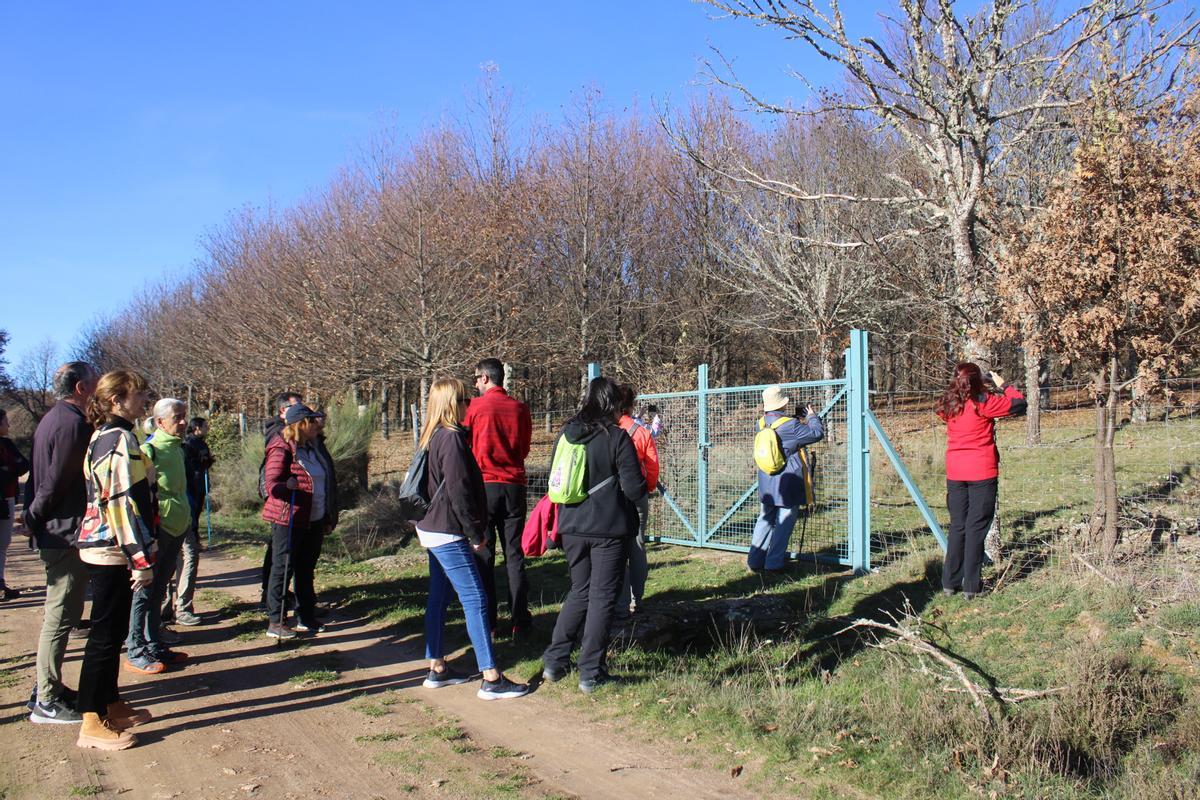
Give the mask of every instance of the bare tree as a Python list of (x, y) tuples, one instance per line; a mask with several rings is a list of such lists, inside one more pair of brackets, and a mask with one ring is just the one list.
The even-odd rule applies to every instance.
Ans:
[[(966, 356), (986, 355), (987, 346), (973, 329), (987, 320), (994, 302), (992, 266), (986, 246), (985, 199), (997, 164), (1003, 163), (1014, 149), (1046, 126), (1050, 115), (1085, 102), (1086, 93), (1076, 93), (1080, 73), (1095, 62), (1095, 49), (1107, 43), (1144, 39), (1146, 47), (1112, 82), (1125, 86), (1146, 83), (1168, 71), (1159, 87), (1170, 87), (1181, 49), (1193, 45), (1198, 23), (1187, 18), (1172, 27), (1157, 28), (1157, 14), (1169, 0), (1098, 0), (1084, 3), (1055, 18), (1041, 13), (1033, 0), (994, 0), (975, 13), (964, 13), (954, 0), (900, 0), (898, 19), (885, 18), (885, 37), (855, 37), (847, 28), (839, 0), (705, 0), (727, 14), (773, 28), (845, 70), (849, 86), (843, 95), (825, 94), (818, 109), (793, 108), (769, 101), (738, 80), (727, 62), (715, 79), (739, 92), (760, 110), (792, 116), (835, 110), (869, 115), (901, 138), (922, 170), (915, 177), (889, 171), (890, 189), (876, 194), (809, 190), (743, 165), (728, 177), (802, 200), (885, 205), (908, 214), (912, 224), (897, 227), (896, 234), (914, 234), (933, 228), (945, 235), (952, 255), (946, 295), (947, 322), (954, 339), (949, 344)], [(1034, 75), (1037, 89), (1025, 97), (1002, 91), (1007, 84)], [(852, 248), (866, 243), (853, 239), (830, 243)]]

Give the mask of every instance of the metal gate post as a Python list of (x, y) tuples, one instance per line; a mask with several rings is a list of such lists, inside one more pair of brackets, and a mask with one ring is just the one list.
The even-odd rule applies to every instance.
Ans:
[(707, 402), (708, 382), (708, 364), (699, 364), (697, 374), (698, 432), (697, 437), (697, 524), (696, 529), (701, 545), (707, 544), (710, 535), (708, 524), (708, 449), (710, 445), (708, 438)]
[(587, 380), (590, 381), (601, 376), (601, 364), (598, 362), (589, 362), (587, 368)]
[(849, 565), (858, 573), (870, 571), (870, 460), (868, 418), (869, 413), (867, 332), (853, 329), (850, 333), (850, 346), (845, 352), (847, 388), (846, 401), (848, 467), (847, 471), (848, 529)]

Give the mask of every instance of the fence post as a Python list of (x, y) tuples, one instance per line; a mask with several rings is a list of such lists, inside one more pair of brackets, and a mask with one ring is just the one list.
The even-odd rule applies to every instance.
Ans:
[(601, 371), (601, 366), (599, 362), (589, 362), (587, 369), (587, 379), (589, 382), (594, 379), (600, 377)]
[(707, 401), (707, 393), (709, 388), (708, 375), (709, 365), (704, 363), (698, 366), (697, 375), (697, 407), (698, 411), (697, 454), (697, 521), (696, 532), (702, 545), (707, 543), (710, 535), (708, 524), (708, 449), (710, 445), (708, 440)]
[(853, 329), (850, 333), (850, 346), (845, 352), (847, 388), (847, 441), (848, 463), (847, 478), (849, 563), (857, 574), (870, 570), (870, 461), (868, 419), (869, 410), (867, 332)]

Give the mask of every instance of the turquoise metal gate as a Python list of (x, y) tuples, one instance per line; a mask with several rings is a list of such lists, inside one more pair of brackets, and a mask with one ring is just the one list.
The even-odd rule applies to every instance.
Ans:
[[(752, 451), (756, 422), (762, 413), (761, 394), (766, 385), (714, 388), (709, 386), (707, 365), (699, 366), (696, 390), (640, 395), (639, 401), (657, 405), (665, 425), (657, 441), (662, 467), (660, 494), (651, 501), (650, 539), (673, 544), (746, 552), (760, 508)], [(826, 426), (826, 439), (807, 449), (815, 470), (815, 503), (797, 524), (792, 537), (793, 557), (849, 566), (861, 572), (870, 569), (870, 482), (871, 434), (880, 443), (943, 548), (946, 542), (934, 517), (869, 407), (867, 333), (852, 330), (849, 347), (845, 352), (845, 378), (780, 384), (789, 398), (793, 412), (808, 404), (818, 410)], [(599, 375), (599, 365), (593, 365), (590, 374)]]

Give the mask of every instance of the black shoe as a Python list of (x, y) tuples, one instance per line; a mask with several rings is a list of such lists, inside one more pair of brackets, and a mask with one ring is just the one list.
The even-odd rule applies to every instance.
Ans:
[(962, 598), (968, 601), (975, 599), (979, 594), (975, 592), (962, 592)]
[(513, 640), (515, 641), (528, 642), (532, 637), (532, 629), (530, 625), (513, 625), (511, 629), (511, 635)]
[(469, 682), (473, 677), (456, 671), (447, 666), (441, 671), (430, 670), (428, 675), (422, 685), (426, 688), (435, 689), (453, 685), (460, 685)]
[(74, 724), (81, 723), (82, 717), (77, 711), (60, 701), (52, 701), (48, 703), (39, 702), (31, 713), (29, 718), (31, 722), (42, 724)]
[(598, 687), (608, 684), (618, 682), (620, 679), (608, 673), (606, 669), (602, 668), (600, 672), (593, 678), (589, 679), (581, 679), (579, 683), (579, 690), (585, 694), (592, 694)]
[(950, 597), (954, 595), (957, 591), (957, 590), (949, 588), (943, 588), (941, 593), (945, 596)]
[(507, 699), (521, 697), (528, 693), (529, 689), (528, 684), (519, 684), (511, 681), (501, 674), (496, 681), (483, 680), (477, 695), (480, 699), (486, 700)]
[(543, 680), (551, 683), (555, 683), (565, 678), (567, 671), (566, 669), (560, 669), (545, 665), (542, 672), (542, 676)]
[(19, 598), (21, 595), (19, 590), (7, 587), (4, 587), (0, 595), (0, 599), (6, 600), (13, 600)]
[(35, 684), (26, 705), (28, 710), (32, 712), (35, 708), (37, 704), (37, 685)]

